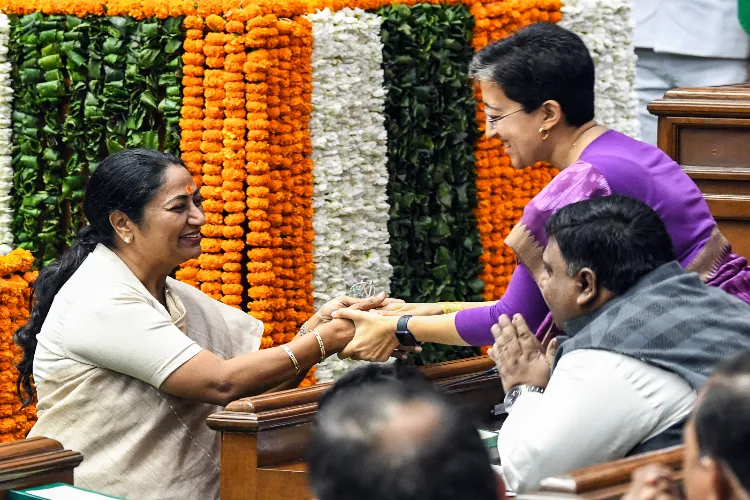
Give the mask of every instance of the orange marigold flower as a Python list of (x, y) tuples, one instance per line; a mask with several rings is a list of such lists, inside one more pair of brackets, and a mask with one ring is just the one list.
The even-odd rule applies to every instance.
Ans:
[(243, 212), (245, 209), (245, 205), (244, 201), (229, 201), (224, 204), (224, 208), (227, 212), (234, 213)]
[[(184, 74), (190, 76), (203, 76), (203, 66), (205, 62), (205, 57), (202, 53), (186, 52), (182, 56), (182, 60), (184, 64), (183, 71)], [(198, 73), (197, 68), (200, 68), (200, 74), (195, 74)], [(186, 72), (184, 69), (188, 68)]]
[(243, 269), (241, 263), (235, 262), (225, 262), (222, 268), (224, 271), (233, 272), (239, 272)]
[(203, 130), (203, 125), (202, 120), (192, 119), (183, 119), (179, 121), (180, 125), (180, 128), (184, 130)]
[(220, 200), (204, 200), (203, 207), (206, 212), (215, 212), (219, 213), (223, 212), (224, 201)]
[(223, 18), (216, 14), (212, 14), (207, 17), (205, 21), (208, 28), (214, 31), (224, 31), (227, 23)]

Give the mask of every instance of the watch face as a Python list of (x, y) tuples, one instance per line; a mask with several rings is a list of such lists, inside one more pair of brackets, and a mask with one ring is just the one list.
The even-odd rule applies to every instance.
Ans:
[(505, 398), (505, 404), (506, 408), (512, 406), (521, 394), (521, 390), (520, 386), (515, 386), (508, 392)]

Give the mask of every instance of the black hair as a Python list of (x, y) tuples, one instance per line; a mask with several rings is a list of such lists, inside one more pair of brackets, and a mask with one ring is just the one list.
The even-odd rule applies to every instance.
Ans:
[(750, 415), (750, 349), (721, 363), (717, 368), (693, 416), (696, 435), (701, 456), (708, 456), (725, 464), (732, 471), (746, 491), (750, 491)]
[[(463, 498), (478, 500), (495, 500), (497, 496), (497, 482), (486, 450), (470, 418), (427, 381), (418, 377), (403, 379), (389, 379), (394, 372), (380, 366), (367, 368), (370, 376), (379, 369), (388, 371), (383, 378), (339, 391), (320, 408), (315, 420), (307, 452), (310, 488), (319, 500), (411, 500), (417, 498), (440, 500)], [(418, 406), (434, 409), (438, 422), (421, 437), (391, 435), (387, 423)]]
[(470, 76), (476, 80), (492, 82), (500, 87), (508, 98), (521, 104), (527, 113), (535, 111), (547, 100), (558, 101), (568, 123), (574, 126), (580, 126), (594, 119), (595, 109), (595, 70), (592, 58), (582, 39), (574, 33), (558, 25), (546, 23), (537, 23), (526, 27), (503, 39), (487, 46), (474, 55), (469, 71)]
[(33, 359), (37, 344), (37, 337), (47, 316), (55, 296), (99, 243), (111, 248), (115, 247), (115, 231), (109, 220), (109, 215), (115, 211), (124, 212), (136, 225), (142, 222), (145, 207), (154, 197), (163, 184), (166, 169), (171, 166), (185, 166), (181, 160), (170, 154), (148, 149), (127, 149), (111, 155), (102, 161), (90, 176), (83, 202), (83, 211), (89, 224), (80, 231), (78, 240), (55, 261), (41, 270), (37, 278), (32, 285), (32, 306), (27, 324), (16, 331), (14, 337), (15, 343), (23, 349), (23, 356), (18, 366), (19, 373), (16, 385), (18, 395), (25, 407), (33, 400), (34, 388), (32, 383)]
[(567, 266), (567, 275), (572, 276), (586, 266), (594, 271), (601, 286), (617, 294), (625, 292), (646, 274), (675, 259), (671, 238), (658, 214), (643, 202), (621, 195), (612, 195), (578, 202), (565, 206), (547, 220), (545, 230), (549, 241), (554, 239)]

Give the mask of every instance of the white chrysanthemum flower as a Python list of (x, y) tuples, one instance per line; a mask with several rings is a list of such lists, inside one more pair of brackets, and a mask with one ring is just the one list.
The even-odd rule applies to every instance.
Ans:
[(11, 65), (7, 60), (10, 24), (6, 15), (0, 12), (0, 255), (5, 255), (12, 250), (13, 238), (11, 227), (13, 217), (10, 194), (13, 174), (11, 163), (12, 134), (11, 123), (13, 92), (10, 79)]
[[(383, 84), (381, 28), (382, 18), (362, 10), (346, 8), (333, 13), (327, 9), (307, 16), (312, 23), (314, 41), (312, 58), (313, 86), (310, 132), (313, 149), (315, 188), (313, 199), (314, 256), (315, 266), (313, 280), (316, 309), (336, 296), (348, 293), (350, 286), (361, 280), (373, 281), (376, 290), (389, 292), (392, 267), (389, 262), (390, 246), (387, 226), (389, 207), (386, 190), (388, 182), (387, 159), (387, 137), (384, 112), (386, 94)], [(315, 369), (318, 382), (333, 381), (352, 367), (364, 363), (332, 357)]]
[(635, 75), (636, 59), (633, 40), (634, 25), (631, 12), (633, 0), (563, 0), (563, 18), (560, 25), (577, 33), (588, 47), (596, 66), (596, 118), (603, 125), (636, 138), (640, 138), (640, 127), (638, 119), (638, 101), (635, 89)]

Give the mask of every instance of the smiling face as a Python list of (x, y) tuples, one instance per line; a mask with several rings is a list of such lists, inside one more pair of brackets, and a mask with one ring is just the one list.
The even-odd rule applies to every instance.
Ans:
[(132, 234), (132, 242), (127, 245), (145, 262), (167, 268), (173, 268), (190, 259), (197, 258), (201, 253), (201, 239), (200, 228), (206, 223), (200, 192), (196, 187), (188, 170), (180, 165), (172, 165), (165, 170), (162, 186), (151, 201), (145, 206), (143, 220), (139, 226), (128, 220), (128, 227)]
[[(531, 112), (523, 109), (523, 105), (508, 98), (502, 89), (494, 83), (486, 81), (479, 81), (486, 119), (485, 136), (489, 138), (498, 137), (504, 144), (506, 154), (510, 157), (513, 167), (518, 169), (526, 167), (540, 161), (548, 161), (550, 154), (550, 140), (543, 140), (539, 129), (545, 124), (543, 108)], [(505, 117), (493, 122), (492, 120), (504, 116)]]

